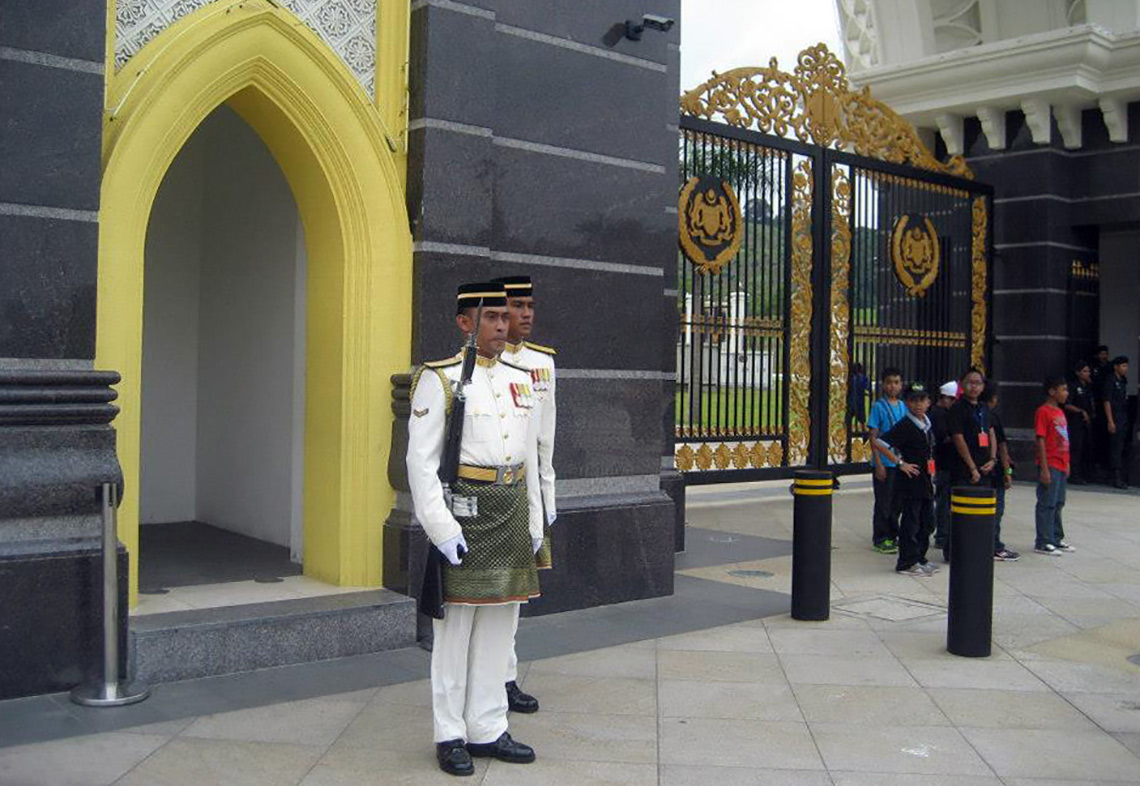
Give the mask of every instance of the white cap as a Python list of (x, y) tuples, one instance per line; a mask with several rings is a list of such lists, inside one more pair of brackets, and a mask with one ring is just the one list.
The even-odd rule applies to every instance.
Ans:
[(958, 393), (958, 383), (955, 381), (949, 381), (942, 385), (939, 390), (942, 396), (956, 397)]

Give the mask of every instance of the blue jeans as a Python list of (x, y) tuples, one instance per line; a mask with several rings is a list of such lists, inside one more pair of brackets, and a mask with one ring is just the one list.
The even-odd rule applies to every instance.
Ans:
[(1035, 548), (1041, 549), (1046, 545), (1058, 546), (1063, 537), (1062, 514), (1066, 496), (1066, 474), (1054, 468), (1049, 468), (1051, 483), (1047, 485), (1037, 483), (1037, 500), (1035, 512), (1036, 526), (1036, 539)]

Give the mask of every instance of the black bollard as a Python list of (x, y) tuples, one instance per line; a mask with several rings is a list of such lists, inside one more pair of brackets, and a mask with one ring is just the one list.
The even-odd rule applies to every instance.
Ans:
[(833, 477), (831, 472), (801, 470), (795, 472), (792, 490), (794, 497), (791, 616), (797, 620), (820, 621), (829, 619), (830, 603), (830, 579)]
[(985, 487), (954, 487), (951, 491), (951, 555), (947, 636), (947, 648), (950, 653), (966, 657), (988, 657), (991, 653), (993, 592), (994, 536), (996, 505), (995, 490)]

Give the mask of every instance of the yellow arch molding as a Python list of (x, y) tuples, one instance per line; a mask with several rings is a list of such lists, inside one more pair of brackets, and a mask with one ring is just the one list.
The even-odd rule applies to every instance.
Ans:
[(137, 598), (140, 413), (145, 237), (153, 200), (169, 165), (201, 121), (220, 104), (228, 103), (261, 135), (287, 178), (304, 224), (309, 254), (304, 499), (305, 575), (341, 585), (378, 585), (381, 581), (381, 523), (394, 498), (385, 473), (391, 425), (388, 405), (389, 374), (406, 370), (410, 362), (411, 248), (401, 176), (375, 106), (337, 57), (292, 15), (263, 0), (210, 4), (167, 29), (133, 58), (111, 83), (104, 137), (100, 232), (96, 364), (121, 371), (118, 449), (127, 483), (118, 528), (131, 556), (132, 605)]

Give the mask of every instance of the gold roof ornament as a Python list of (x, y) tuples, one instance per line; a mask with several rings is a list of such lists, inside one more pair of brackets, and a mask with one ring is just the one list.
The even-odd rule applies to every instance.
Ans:
[(799, 52), (794, 73), (781, 72), (774, 56), (767, 67), (742, 67), (718, 74), (680, 97), (681, 114), (712, 120), (718, 113), (727, 124), (785, 137), (791, 134), (802, 142), (840, 149), (850, 148), (860, 155), (894, 163), (907, 164), (932, 171), (973, 179), (973, 173), (961, 156), (953, 156), (945, 163), (939, 162), (920, 140), (914, 127), (884, 103), (873, 98), (868, 87), (852, 91), (843, 63), (822, 42)]

